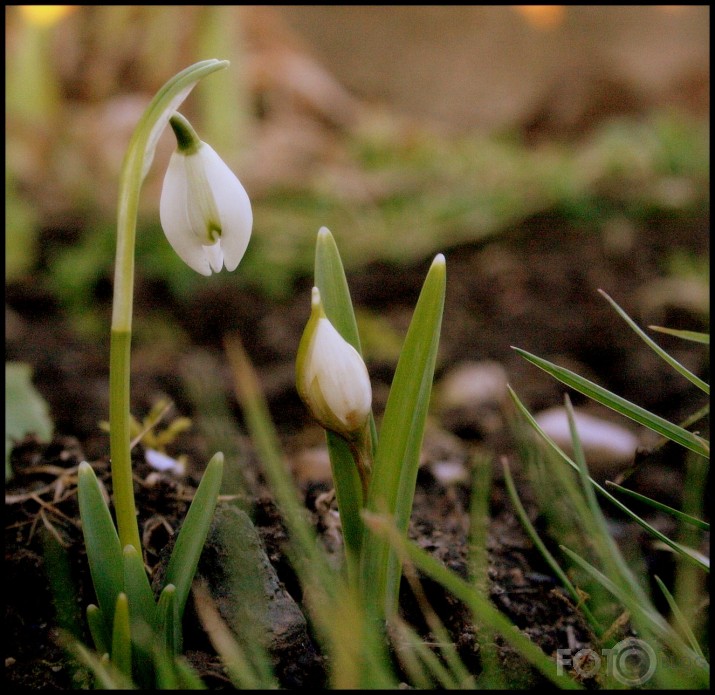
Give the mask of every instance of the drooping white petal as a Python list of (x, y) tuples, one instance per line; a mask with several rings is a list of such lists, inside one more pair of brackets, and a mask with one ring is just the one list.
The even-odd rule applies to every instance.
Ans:
[(212, 192), (220, 218), (221, 228), (220, 242), (226, 269), (233, 272), (242, 259), (250, 240), (253, 217), (249, 198), (243, 186), (233, 172), (210, 146), (203, 142), (198, 154), (202, 157), (208, 182)]
[(186, 161), (187, 157), (179, 152), (174, 152), (171, 157), (164, 180), (160, 202), (160, 218), (162, 227), (169, 242), (179, 256), (193, 269), (203, 275), (211, 276), (211, 269), (208, 258), (204, 250), (200, 238), (193, 231), (189, 214), (189, 181), (187, 173)]
[(224, 256), (220, 242), (217, 242), (210, 246), (203, 246), (203, 250), (207, 257), (211, 268), (215, 272), (220, 272), (224, 263)]
[(161, 223), (168, 240), (181, 258), (193, 269), (206, 276), (221, 270), (224, 265), (230, 271), (235, 270), (244, 254), (250, 239), (252, 223), (252, 212), (248, 195), (236, 176), (210, 146), (202, 142), (196, 151), (188, 155), (178, 151), (172, 154), (164, 181), (160, 205)]

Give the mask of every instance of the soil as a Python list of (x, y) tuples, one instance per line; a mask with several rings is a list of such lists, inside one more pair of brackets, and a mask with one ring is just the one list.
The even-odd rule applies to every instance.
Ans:
[[(683, 219), (652, 218), (633, 225), (628, 246), (609, 245), (602, 230), (574, 226), (559, 217), (540, 216), (487, 242), (446, 249), (448, 287), (436, 381), (461, 362), (491, 360), (503, 365), (511, 385), (532, 411), (563, 403), (563, 388), (510, 350), (512, 344), (571, 368), (670, 420), (679, 420), (700, 407), (687, 383), (661, 363), (595, 291), (602, 287), (642, 326), (651, 323), (707, 331), (706, 317), (673, 294), (661, 301), (651, 300), (669, 254), (675, 249), (706, 255), (709, 242), (707, 211)], [(88, 459), (111, 494), (107, 437), (97, 426), (107, 413), (107, 343), (87, 342), (70, 329), (54, 299), (30, 281), (8, 286), (6, 359), (31, 363), (37, 388), (49, 402), (57, 433), (49, 445), (28, 436), (12, 452), (13, 477), (6, 486), (5, 529), (6, 620), (5, 661), (6, 682), (19, 687), (65, 689), (88, 686), (87, 674), (68, 659), (59, 639), (62, 630), (91, 643), (82, 617), (93, 596), (79, 523), (76, 496), (76, 467)], [(238, 296), (207, 290), (180, 306), (162, 288), (148, 287), (138, 277), (136, 316), (151, 316), (150, 295), (165, 297), (171, 317), (189, 336), (188, 345), (157, 350), (143, 343), (133, 351), (133, 412), (145, 414), (160, 395), (171, 398), (179, 414), (198, 418), (180, 366), (199, 354), (216, 362), (235, 427), (243, 427), (222, 348), (225, 326), (236, 326), (259, 372), (277, 426), (308, 508), (327, 547), (340, 551), (334, 524), (325, 523), (326, 494), (331, 487), (322, 469), (305, 467), (303, 454), (321, 441), (321, 433), (309, 420), (293, 388), (293, 358), (309, 309), (310, 277), (297, 282), (293, 300), (276, 306), (257, 291)], [(565, 645), (591, 643), (593, 635), (519, 526), (502, 486), (498, 456), (507, 455), (516, 466), (516, 449), (505, 427), (480, 427), (480, 419), (436, 413), (426, 438), (409, 535), (460, 575), (467, 576), (469, 476), (447, 481), (435, 472), (445, 449), (466, 470), (474, 450), (494, 452), (495, 474), (488, 539), (489, 593), (495, 605), (548, 654)], [(206, 458), (206, 441), (196, 432), (179, 436), (171, 452), (189, 454), (188, 475), (179, 478), (152, 470), (144, 460), (141, 445), (134, 449), (135, 487), (148, 567), (156, 572), (187, 507)], [(355, 305), (369, 309), (403, 335), (431, 258), (407, 268), (375, 263), (348, 278)], [(249, 453), (245, 466), (246, 493), (237, 504), (253, 519), (268, 565), (278, 578), (276, 586), (300, 608), (302, 595), (283, 551), (287, 534), (245, 436), (237, 444)], [(327, 670), (319, 646), (306, 630), (290, 642), (272, 644), (277, 676), (284, 687), (325, 687)], [(423, 578), (423, 591), (446, 626), (466, 665), (477, 675), (481, 670), (480, 634), (463, 605), (437, 585)], [(678, 506), (683, 457), (675, 448), (651, 459), (631, 480)], [(186, 655), (211, 689), (232, 688), (190, 605), (185, 624)], [(698, 346), (664, 339), (658, 341), (698, 374), (707, 378), (707, 353)], [(498, 655), (516, 685), (536, 687), (541, 678), (497, 640)], [(368, 359), (378, 416), (381, 411), (394, 365), (378, 357)], [(623, 537), (634, 538), (661, 577), (673, 576), (671, 562), (615, 516)], [(428, 635), (416, 597), (404, 581), (400, 607), (405, 617)], [(541, 515), (524, 480), (519, 488), (536, 523)], [(98, 287), (97, 305), (108, 314), (107, 293)], [(575, 406), (586, 402), (572, 393)]]

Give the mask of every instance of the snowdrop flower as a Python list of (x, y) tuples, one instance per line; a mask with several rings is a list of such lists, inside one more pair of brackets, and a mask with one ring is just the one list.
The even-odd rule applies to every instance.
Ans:
[(369, 376), (365, 365), (358, 351), (340, 335), (325, 315), (318, 288), (314, 287), (312, 291), (312, 311), (299, 345), (296, 368), (298, 393), (309, 409), (314, 418), (325, 428), (351, 440), (356, 439), (364, 430), (371, 408), (372, 395)]
[(239, 180), (211, 147), (200, 140), (187, 120), (176, 112), (169, 120), (177, 139), (177, 150), (172, 155), (164, 180), (160, 203), (160, 218), (166, 237), (176, 252), (192, 269), (206, 276), (220, 271), (224, 265), (229, 272), (235, 270), (244, 254), (250, 239), (252, 224), (252, 212), (248, 195)]

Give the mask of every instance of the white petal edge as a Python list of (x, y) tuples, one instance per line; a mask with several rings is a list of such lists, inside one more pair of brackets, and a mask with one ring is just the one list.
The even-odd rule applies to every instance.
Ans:
[(163, 184), (160, 202), (160, 216), (161, 224), (168, 241), (182, 260), (194, 270), (205, 276), (210, 276), (212, 272), (208, 257), (199, 239), (192, 231), (187, 211), (188, 182), (184, 155), (174, 152), (171, 156)]
[(220, 244), (226, 269), (231, 272), (236, 269), (244, 255), (250, 239), (253, 219), (250, 200), (246, 191), (237, 177), (210, 145), (203, 142), (198, 154), (203, 158), (207, 179), (212, 191), (217, 208), (219, 212), (222, 229)]

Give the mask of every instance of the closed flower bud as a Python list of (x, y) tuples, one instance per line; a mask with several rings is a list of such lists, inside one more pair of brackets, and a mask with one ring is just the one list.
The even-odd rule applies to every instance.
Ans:
[(160, 204), (160, 219), (166, 237), (179, 256), (193, 269), (206, 276), (221, 270), (224, 265), (229, 272), (235, 270), (244, 254), (250, 239), (252, 224), (252, 212), (248, 195), (239, 180), (210, 146), (199, 140), (189, 123), (184, 117), (177, 113), (169, 120), (178, 141), (177, 151), (173, 153), (164, 180)]
[(368, 372), (360, 354), (338, 332), (325, 315), (318, 288), (312, 288), (312, 311), (299, 346), (297, 362), (297, 391), (313, 416), (325, 429), (332, 431), (350, 440), (355, 438), (364, 430), (371, 408), (372, 393)]

